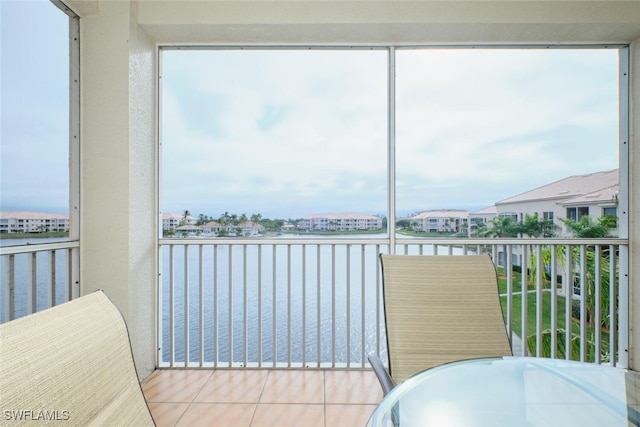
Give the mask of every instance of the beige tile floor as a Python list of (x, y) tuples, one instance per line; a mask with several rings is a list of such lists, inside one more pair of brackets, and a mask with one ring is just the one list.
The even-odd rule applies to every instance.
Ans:
[(260, 369), (175, 370), (156, 370), (142, 384), (143, 391), (157, 426), (260, 427), (286, 427), (290, 426), (319, 427), (364, 426), (370, 415), (382, 398), (380, 386), (373, 371), (357, 370), (275, 370)]

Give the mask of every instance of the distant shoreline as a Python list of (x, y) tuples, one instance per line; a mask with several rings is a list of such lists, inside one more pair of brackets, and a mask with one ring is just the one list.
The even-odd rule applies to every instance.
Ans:
[(66, 232), (35, 232), (33, 233), (0, 233), (0, 239), (13, 239), (34, 238), (51, 238), (68, 237), (70, 233)]
[(386, 233), (387, 229), (367, 230), (348, 230), (350, 231), (342, 230), (303, 230), (297, 229), (299, 230), (284, 230), (277, 232), (277, 234), (300, 235), (334, 235), (357, 234), (379, 234)]

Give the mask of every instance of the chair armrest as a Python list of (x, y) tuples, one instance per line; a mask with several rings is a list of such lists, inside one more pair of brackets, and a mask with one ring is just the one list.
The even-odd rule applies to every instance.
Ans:
[(383, 392), (383, 396), (386, 396), (395, 386), (394, 382), (386, 370), (381, 360), (377, 355), (372, 354), (368, 355), (368, 359), (381, 385)]

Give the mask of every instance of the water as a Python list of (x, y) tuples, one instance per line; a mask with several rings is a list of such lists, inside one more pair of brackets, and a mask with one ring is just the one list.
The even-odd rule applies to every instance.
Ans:
[(62, 242), (69, 241), (68, 237), (30, 237), (26, 238), (6, 238), (0, 239), (0, 246), (4, 247), (41, 244), (50, 243)]
[[(282, 236), (282, 245), (242, 245), (189, 246), (186, 252), (184, 246), (175, 246), (172, 255), (169, 246), (163, 245), (161, 255), (161, 316), (160, 325), (162, 361), (184, 362), (185, 348), (188, 347), (189, 362), (229, 364), (276, 363), (313, 365), (331, 363), (363, 364), (369, 353), (385, 348), (378, 251), (387, 252), (387, 246), (331, 244), (328, 239), (327, 245), (287, 245), (287, 239), (299, 236)], [(37, 311), (46, 308), (52, 298), (58, 304), (67, 300), (67, 250), (56, 251), (55, 288), (49, 287), (49, 256), (47, 252), (37, 254)], [(27, 255), (15, 255), (16, 286), (16, 318), (27, 314)], [(0, 266), (3, 284), (0, 288), (0, 296), (4, 302), (6, 290), (4, 282), (6, 265), (3, 261)], [(25, 239), (4, 239), (2, 246), (26, 244)], [(28, 239), (33, 244), (67, 240), (63, 239)], [(4, 317), (5, 306), (0, 304), (0, 315)], [(169, 322), (173, 310), (173, 329)], [(423, 253), (430, 253), (427, 246)]]
[[(67, 285), (69, 281), (67, 277), (68, 269), (67, 250), (56, 250), (55, 255), (55, 286), (50, 286), (50, 253), (45, 251), (36, 253), (36, 298), (35, 311), (40, 311), (50, 306), (53, 300), (57, 305), (69, 300)], [(27, 287), (29, 270), (28, 265), (29, 254), (17, 254), (15, 258), (15, 318), (21, 317), (28, 314), (28, 291)], [(66, 237), (39, 238), (34, 237), (15, 239), (1, 239), (0, 243), (3, 247), (41, 244), (68, 241)], [(0, 264), (0, 279), (1, 283), (0, 290), (0, 319), (6, 320), (5, 305), (7, 290), (6, 280), (7, 268), (7, 257), (2, 257)]]
[[(177, 362), (184, 362), (185, 334), (185, 321), (189, 324), (189, 361), (200, 361), (200, 331), (204, 337), (204, 362), (243, 363), (283, 363), (328, 363), (334, 360), (342, 364), (349, 360), (354, 363), (362, 362), (363, 355), (376, 350), (376, 339), (380, 336), (381, 316), (377, 283), (377, 254), (375, 245), (301, 246), (225, 246), (203, 247), (201, 255), (198, 246), (190, 247), (186, 256), (188, 266), (186, 275), (184, 247), (175, 247), (173, 257), (173, 273), (170, 266), (171, 253), (168, 247), (163, 247), (162, 302), (163, 360), (171, 359), (170, 294), (173, 275), (174, 315), (174, 357)], [(189, 313), (185, 320), (185, 298), (189, 304)], [(203, 311), (199, 312), (201, 294)], [(200, 328), (201, 315), (204, 323)]]

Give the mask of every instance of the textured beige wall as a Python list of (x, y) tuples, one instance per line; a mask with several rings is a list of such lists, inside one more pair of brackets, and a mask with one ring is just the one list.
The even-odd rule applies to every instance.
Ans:
[(129, 305), (127, 287), (128, 280), (129, 228), (129, 119), (129, 4), (125, 2), (106, 2), (101, 4), (101, 14), (81, 17), (81, 240), (81, 285), (83, 294), (102, 287), (126, 316)]
[(154, 294), (156, 275), (156, 192), (155, 89), (155, 47), (139, 29), (132, 17), (131, 6), (127, 1), (100, 2), (99, 13), (81, 17), (81, 283), (83, 294), (101, 287), (123, 313), (128, 325), (139, 375), (142, 379), (155, 368), (155, 311)]
[(157, 151), (156, 132), (157, 128), (155, 95), (156, 91), (156, 47), (132, 19), (129, 43), (130, 48), (129, 65), (129, 195), (129, 262), (128, 266), (130, 307), (128, 317), (131, 321), (131, 332), (136, 338), (136, 351), (142, 363), (137, 364), (141, 376), (145, 376), (155, 368), (156, 348), (155, 337), (156, 327), (155, 294), (157, 275), (157, 238), (158, 234), (157, 197)]

